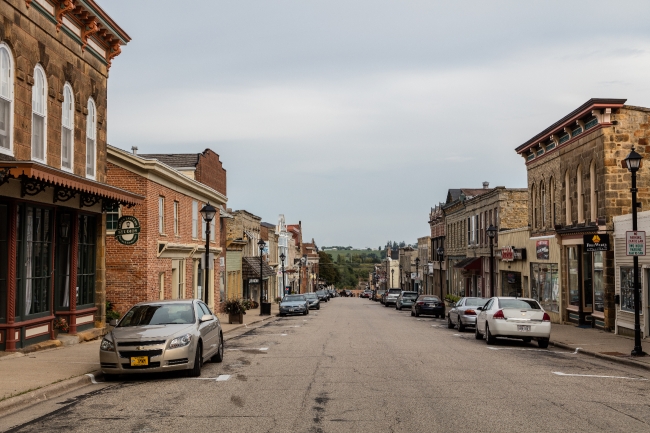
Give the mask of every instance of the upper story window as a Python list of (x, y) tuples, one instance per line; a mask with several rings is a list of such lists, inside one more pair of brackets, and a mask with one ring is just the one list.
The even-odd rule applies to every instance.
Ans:
[(571, 136), (567, 133), (559, 137), (559, 143), (560, 145), (570, 140)]
[(13, 70), (12, 57), (8, 47), (4, 44), (0, 44), (0, 153), (12, 154), (13, 147), (12, 142), (11, 128), (13, 113)]
[(47, 85), (44, 69), (38, 64), (34, 70), (34, 84), (32, 88), (32, 159), (46, 163), (47, 150), (46, 145), (47, 117), (46, 93)]
[(64, 86), (63, 93), (62, 117), (61, 142), (61, 168), (68, 171), (72, 171), (73, 167), (73, 150), (74, 110), (74, 102), (72, 88), (67, 82)]
[(174, 217), (173, 223), (174, 227), (174, 233), (177, 237), (180, 233), (179, 232), (179, 202), (174, 200), (174, 204), (173, 209), (174, 213), (173, 217)]
[(88, 101), (87, 127), (86, 134), (86, 176), (94, 179), (96, 175), (96, 107), (94, 102), (91, 97)]
[(163, 234), (165, 233), (165, 229), (164, 208), (164, 197), (160, 196), (159, 197), (158, 203), (159, 211), (159, 234)]
[(197, 238), (198, 236), (198, 202), (193, 200), (192, 205), (192, 238)]
[(598, 125), (598, 120), (595, 116), (594, 118), (585, 123), (585, 130), (588, 130)]

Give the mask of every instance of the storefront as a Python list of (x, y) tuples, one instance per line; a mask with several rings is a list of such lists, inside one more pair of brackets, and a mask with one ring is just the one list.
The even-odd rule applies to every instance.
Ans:
[(460, 278), (462, 282), (458, 281), (462, 286), (462, 296), (476, 296), (481, 297), (484, 293), (484, 281), (482, 277), (483, 273), (483, 257), (469, 257), (457, 262), (454, 266), (455, 269), (460, 271)]
[[(10, 351), (54, 337), (56, 331), (74, 333), (94, 326), (95, 322), (102, 320), (105, 284), (103, 212), (116, 204), (132, 206), (142, 201), (142, 197), (114, 187), (33, 162), (15, 161), (1, 161), (0, 166), (0, 350)], [(55, 330), (55, 318), (61, 325)]]
[[(275, 276), (275, 271), (264, 261), (260, 264), (260, 257), (244, 257), (242, 260), (242, 273), (244, 280), (244, 290), (243, 299), (250, 299), (259, 302), (260, 298), (260, 280), (262, 281), (262, 295), (264, 300), (268, 301), (269, 278)], [(262, 267), (262, 274), (260, 279), (260, 265)]]

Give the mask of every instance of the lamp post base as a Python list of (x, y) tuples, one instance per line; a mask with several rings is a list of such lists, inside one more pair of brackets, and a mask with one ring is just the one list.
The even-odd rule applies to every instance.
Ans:
[(637, 357), (642, 356), (646, 356), (647, 354), (643, 351), (641, 347), (636, 347), (632, 350), (631, 355), (631, 356), (635, 356)]

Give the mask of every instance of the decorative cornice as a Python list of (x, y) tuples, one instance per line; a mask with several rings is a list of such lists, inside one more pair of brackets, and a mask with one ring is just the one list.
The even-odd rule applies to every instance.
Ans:
[(56, 20), (57, 22), (56, 29), (58, 33), (63, 23), (63, 17), (67, 14), (73, 11), (76, 7), (73, 0), (63, 0), (59, 1), (55, 7)]
[(82, 31), (81, 40), (82, 38), (82, 53), (88, 44), (88, 38), (93, 35), (99, 32), (99, 27), (98, 23), (95, 19), (91, 19), (86, 22)]

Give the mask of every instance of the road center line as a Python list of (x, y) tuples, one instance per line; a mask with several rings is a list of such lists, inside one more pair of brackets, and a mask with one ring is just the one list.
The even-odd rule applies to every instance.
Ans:
[(619, 376), (597, 375), (575, 374), (571, 374), (559, 372), (553, 372), (553, 374), (560, 376), (584, 377), (603, 378), (623, 379), (630, 380), (637, 380), (646, 381), (649, 379), (641, 378), (636, 378)]

